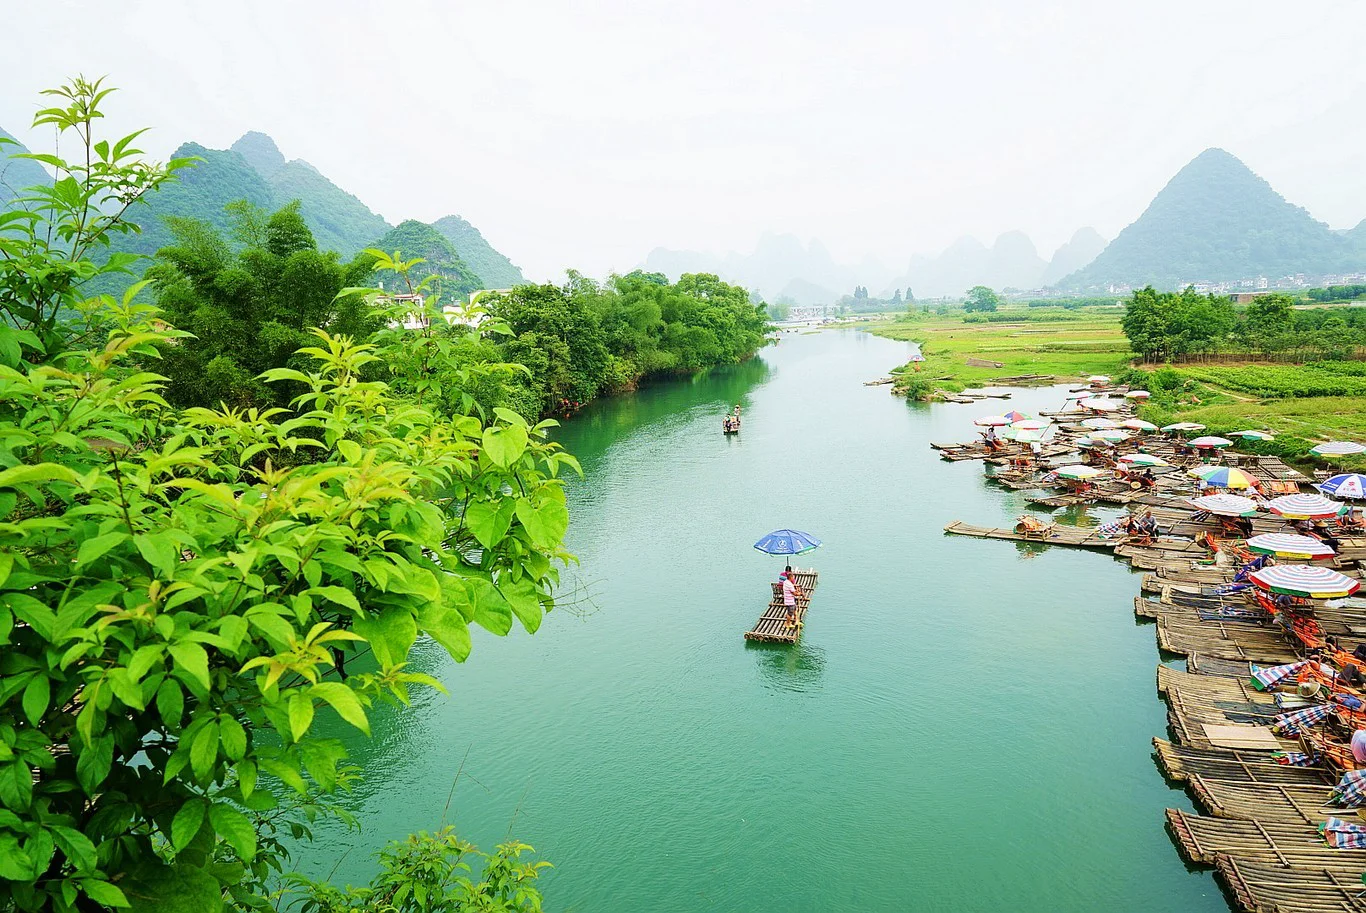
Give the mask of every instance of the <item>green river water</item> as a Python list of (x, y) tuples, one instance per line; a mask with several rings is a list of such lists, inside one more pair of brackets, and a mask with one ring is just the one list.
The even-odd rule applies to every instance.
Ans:
[[(1005, 404), (917, 406), (862, 383), (907, 360), (908, 345), (842, 330), (784, 337), (747, 365), (597, 403), (561, 429), (560, 439), (586, 471), (571, 487), (570, 548), (583, 559), (566, 599), (535, 636), (477, 637), (471, 659), (458, 667), (436, 648), (422, 645), (420, 664), (450, 685), (451, 696), (424, 695), (411, 713), (376, 713), (375, 740), (351, 746), (367, 778), (350, 803), (364, 825), (360, 833), (325, 830), (309, 852), (309, 867), (343, 880), (366, 877), (383, 842), (440, 824), (456, 770), (464, 765), (446, 820), (486, 848), (514, 833), (556, 866), (543, 880), (549, 911), (1224, 911), (1228, 907), (1209, 873), (1187, 870), (1163, 829), (1163, 807), (1191, 807), (1185, 793), (1166, 784), (1152, 759), (1150, 739), (1165, 732), (1164, 707), (1154, 689), (1155, 635), (1131, 613), (1138, 577), (1105, 555), (943, 536), (946, 522), (1008, 523), (1025, 508), (1021, 496), (984, 482), (981, 463), (943, 463), (927, 443), (971, 438), (973, 417)], [(761, 535), (780, 526), (808, 530), (826, 544), (799, 561), (821, 572), (802, 642), (797, 648), (758, 648), (741, 640), (764, 606), (781, 563), (750, 548)], [(1061, 403), (1059, 390), (1017, 390), (1009, 406), (1031, 412)], [(736, 439), (720, 435), (720, 415), (736, 402), (744, 403), (744, 429)]]

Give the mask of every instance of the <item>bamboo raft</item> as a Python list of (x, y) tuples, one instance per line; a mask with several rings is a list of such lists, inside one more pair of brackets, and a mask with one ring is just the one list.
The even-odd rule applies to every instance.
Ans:
[(788, 627), (786, 621), (787, 612), (782, 596), (780, 584), (772, 583), (773, 594), (770, 603), (753, 628), (744, 634), (746, 640), (771, 643), (794, 644), (799, 640), (805, 615), (810, 603), (811, 595), (818, 583), (818, 574), (815, 570), (793, 568), (793, 581), (803, 591), (796, 601), (796, 626)]

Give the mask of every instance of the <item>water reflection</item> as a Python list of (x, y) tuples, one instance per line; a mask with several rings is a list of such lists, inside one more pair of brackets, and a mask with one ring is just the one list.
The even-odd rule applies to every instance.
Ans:
[(803, 640), (794, 645), (768, 644), (746, 640), (747, 649), (756, 655), (761, 680), (770, 690), (805, 693), (818, 691), (825, 664), (825, 654), (821, 648)]

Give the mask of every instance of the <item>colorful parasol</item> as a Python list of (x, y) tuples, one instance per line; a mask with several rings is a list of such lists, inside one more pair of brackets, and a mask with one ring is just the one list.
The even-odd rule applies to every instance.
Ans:
[(1089, 429), (1098, 430), (1114, 429), (1120, 427), (1120, 423), (1112, 419), (1101, 417), (1091, 417), (1080, 422), (1081, 425)]
[(973, 421), (975, 425), (986, 427), (999, 427), (1011, 424), (1011, 420), (1001, 415), (990, 415), (977, 418)]
[(1149, 432), (1158, 430), (1158, 426), (1150, 422), (1136, 418), (1126, 420), (1121, 423), (1122, 427), (1141, 432)]
[(1190, 475), (1202, 479), (1206, 484), (1213, 487), (1233, 489), (1243, 489), (1252, 488), (1257, 485), (1257, 480), (1244, 470), (1230, 467), (1218, 466), (1202, 466), (1191, 470)]
[(1354, 442), (1340, 441), (1333, 441), (1317, 445), (1310, 449), (1312, 453), (1322, 456), (1348, 456), (1366, 453), (1366, 446)]
[(1125, 398), (1135, 400), (1147, 400), (1151, 395), (1147, 390), (1131, 390), (1124, 394)]
[(1248, 578), (1258, 587), (1279, 594), (1320, 599), (1344, 597), (1357, 591), (1361, 582), (1328, 568), (1303, 565), (1272, 565), (1253, 572)]
[(1061, 479), (1076, 481), (1087, 481), (1107, 474), (1109, 470), (1083, 465), (1071, 465), (1058, 468), (1052, 474)]
[(753, 548), (771, 555), (799, 555), (817, 548), (822, 544), (820, 540), (802, 531), (787, 529), (780, 529), (769, 533), (754, 544)]
[(1118, 458), (1118, 462), (1133, 466), (1144, 467), (1163, 467), (1170, 466), (1170, 463), (1161, 457), (1149, 454), (1139, 453), (1124, 454)]
[(1121, 402), (1112, 399), (1104, 398), (1088, 398), (1079, 400), (1079, 405), (1084, 408), (1096, 412), (1111, 412), (1119, 410), (1123, 406)]
[(1274, 440), (1274, 435), (1268, 432), (1255, 430), (1244, 430), (1242, 431), (1232, 432), (1232, 436), (1253, 441), (1270, 441)]
[(1104, 375), (1094, 375), (1087, 378), (1087, 382), (1091, 384), (1105, 384), (1110, 382), (1111, 380), (1110, 376)]
[(1361, 499), (1366, 498), (1366, 476), (1355, 473), (1336, 474), (1316, 486), (1323, 494), (1339, 498), (1352, 499)]
[(1005, 413), (1004, 417), (1012, 424), (1016, 424), (1024, 420), (1033, 419), (1032, 415), (1016, 411), (1012, 411)]
[(1346, 509), (1344, 505), (1318, 494), (1293, 494), (1274, 498), (1268, 504), (1268, 508), (1277, 515), (1290, 519), (1322, 519), (1336, 516)]
[(1040, 431), (1049, 427), (1051, 423), (1047, 420), (1027, 418), (1013, 422), (1011, 427), (1023, 431)]
[(1191, 446), (1200, 449), (1221, 449), (1227, 447), (1232, 446), (1233, 442), (1225, 438), (1214, 436), (1206, 436), (1193, 439), (1189, 442)]
[(1233, 517), (1251, 516), (1257, 512), (1257, 504), (1250, 498), (1225, 493), (1189, 498), (1187, 502), (1199, 510), (1215, 515)]
[(1131, 436), (1127, 431), (1116, 429), (1101, 430), (1093, 431), (1085, 436), (1092, 440), (1112, 444), (1118, 443), (1126, 440)]
[(1197, 432), (1206, 430), (1206, 426), (1202, 424), (1193, 422), (1177, 422), (1162, 427), (1160, 430), (1164, 432)]
[(1335, 557), (1336, 552), (1321, 540), (1308, 536), (1279, 533), (1251, 536), (1246, 542), (1248, 549), (1259, 554), (1270, 555), (1281, 558), (1312, 560)]

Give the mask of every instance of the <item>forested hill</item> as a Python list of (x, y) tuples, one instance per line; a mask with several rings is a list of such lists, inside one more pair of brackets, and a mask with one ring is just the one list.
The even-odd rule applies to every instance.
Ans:
[(37, 185), (50, 183), (50, 176), (41, 166), (32, 160), (6, 157), (29, 151), (11, 135), (0, 127), (0, 208), (4, 208), (17, 196), (21, 196), (26, 189)]
[(1139, 287), (1150, 284), (1163, 289), (1198, 280), (1225, 281), (1258, 276), (1278, 277), (1298, 273), (1318, 275), (1366, 266), (1366, 259), (1348, 236), (1334, 232), (1303, 209), (1290, 203), (1232, 154), (1211, 147), (1182, 168), (1157, 195), (1137, 220), (1124, 229), (1097, 258), (1059, 283), (1063, 287), (1082, 290), (1115, 283)]
[[(473, 291), (492, 286), (489, 282), (471, 268), (448, 238), (431, 225), (415, 220), (407, 220), (365, 246), (383, 251), (391, 255), (398, 250), (404, 260), (423, 259), (408, 274), (415, 284), (430, 275), (436, 274), (430, 290), (439, 293), (444, 301), (448, 303)], [(393, 287), (392, 280), (387, 288), (391, 291), (404, 292), (402, 287)]]
[(479, 277), (486, 288), (505, 289), (524, 283), (525, 279), (520, 269), (487, 242), (478, 229), (458, 215), (449, 215), (434, 222), (431, 226), (448, 240), (460, 256)]

